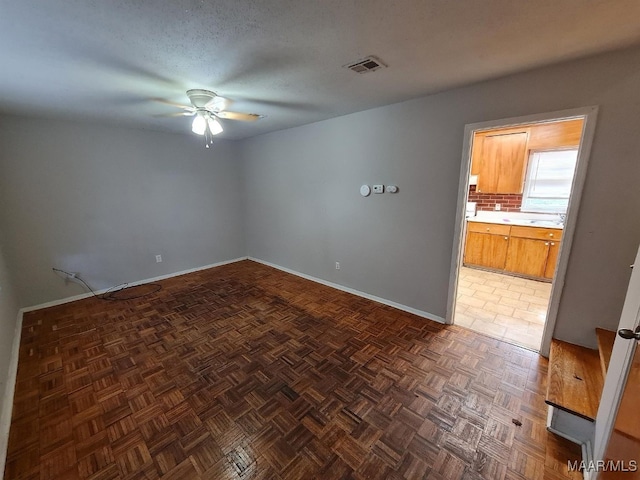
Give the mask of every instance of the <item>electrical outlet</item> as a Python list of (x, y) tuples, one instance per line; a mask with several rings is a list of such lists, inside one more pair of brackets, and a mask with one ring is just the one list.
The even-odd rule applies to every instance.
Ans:
[(373, 185), (373, 193), (379, 194), (384, 193), (384, 185)]
[(340, 267), (340, 262), (336, 262), (335, 264), (335, 268), (336, 270), (340, 270), (341, 266)]
[(495, 205), (495, 211), (501, 211), (501, 204), (497, 203)]
[(164, 260), (162, 260), (162, 256), (160, 255), (156, 255), (155, 258), (156, 259), (156, 263), (160, 263)]

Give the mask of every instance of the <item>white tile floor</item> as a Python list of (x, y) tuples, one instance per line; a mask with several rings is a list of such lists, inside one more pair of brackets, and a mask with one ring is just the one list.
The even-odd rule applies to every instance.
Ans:
[(551, 283), (535, 281), (466, 267), (462, 267), (460, 272), (454, 320), (456, 324), (507, 342), (535, 350), (539, 350), (551, 289)]

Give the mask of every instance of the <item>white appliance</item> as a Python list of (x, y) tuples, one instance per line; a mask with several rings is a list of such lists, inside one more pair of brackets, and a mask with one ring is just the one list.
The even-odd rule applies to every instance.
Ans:
[(465, 218), (474, 217), (476, 216), (477, 210), (477, 203), (475, 202), (468, 202), (467, 201), (466, 206)]

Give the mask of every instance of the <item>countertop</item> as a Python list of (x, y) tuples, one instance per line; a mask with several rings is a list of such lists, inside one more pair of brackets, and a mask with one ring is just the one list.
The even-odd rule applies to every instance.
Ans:
[(466, 220), (470, 222), (491, 223), (497, 224), (512, 225), (532, 227), (547, 228), (563, 229), (564, 224), (556, 220), (535, 219), (517, 218), (509, 218), (505, 216), (501, 217), (497, 216), (477, 216), (473, 217), (468, 217)]

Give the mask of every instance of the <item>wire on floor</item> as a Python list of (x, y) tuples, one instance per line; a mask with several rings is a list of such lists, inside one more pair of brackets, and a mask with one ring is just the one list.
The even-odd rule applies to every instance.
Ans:
[(89, 284), (82, 279), (79, 275), (56, 268), (52, 268), (53, 271), (66, 275), (66, 279), (72, 279), (76, 280), (87, 288), (95, 298), (107, 301), (121, 301), (137, 299), (150, 295), (159, 291), (162, 289), (162, 285), (156, 283), (148, 284), (144, 284), (155, 288), (154, 289), (145, 293), (123, 297), (118, 296), (119, 293), (129, 289), (134, 288), (141, 285), (128, 286), (130, 285), (127, 283), (120, 284), (109, 288), (103, 294), (98, 294), (91, 288)]

